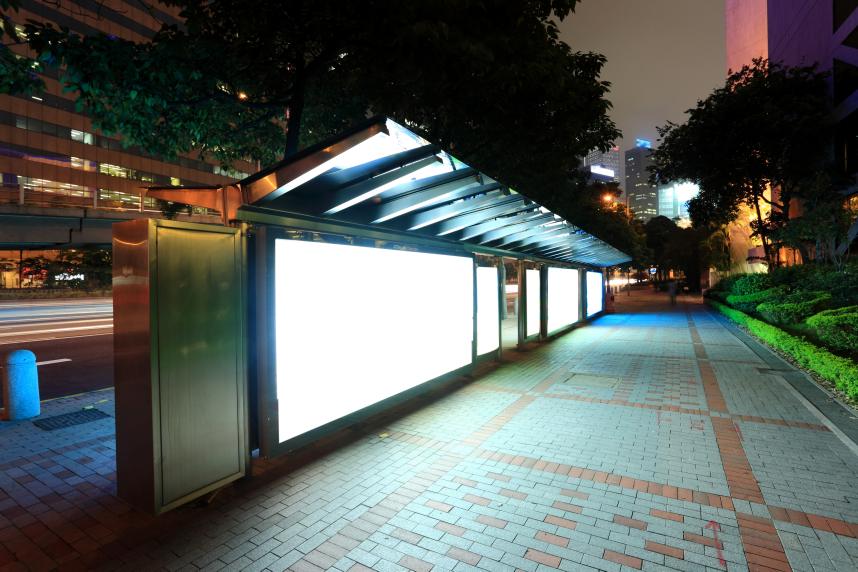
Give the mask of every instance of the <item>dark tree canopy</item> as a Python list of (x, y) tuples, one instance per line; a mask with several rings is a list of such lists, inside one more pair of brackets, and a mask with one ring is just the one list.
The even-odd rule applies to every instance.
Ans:
[[(605, 58), (599, 54), (574, 52), (558, 38), (557, 22), (572, 13), (578, 0), (535, 0), (488, 2), (429, 0), (424, 2), (304, 0), (197, 0), (168, 2), (182, 9), (183, 26), (164, 26), (150, 42), (137, 43), (106, 35), (83, 37), (50, 25), (29, 22), (26, 39), (42, 68), (57, 67), (68, 90), (78, 93), (78, 108), (92, 117), (96, 127), (157, 155), (171, 156), (198, 148), (226, 164), (238, 159), (255, 159), (267, 164), (337, 132), (369, 114), (386, 114), (422, 132), (456, 155), (539, 200), (568, 186), (567, 175), (577, 166), (577, 157), (596, 147), (604, 148), (620, 134), (608, 117), (607, 84), (598, 79)], [(32, 89), (33, 76), (25, 73), (22, 80), (0, 82), (0, 93)]]
[[(826, 75), (811, 67), (788, 67), (758, 58), (750, 65), (730, 74), (725, 84), (688, 111), (688, 121), (683, 124), (670, 123), (659, 129), (661, 145), (653, 154), (655, 179), (664, 180), (689, 180), (697, 183), (701, 190), (699, 196), (691, 201), (689, 210), (695, 225), (719, 226), (735, 219), (742, 204), (750, 206), (758, 216), (753, 229), (761, 238), (768, 254), (770, 234), (789, 220), (790, 204), (801, 195), (801, 188), (830, 158), (831, 127), (830, 108)], [(763, 214), (765, 204), (772, 208), (769, 217)]]

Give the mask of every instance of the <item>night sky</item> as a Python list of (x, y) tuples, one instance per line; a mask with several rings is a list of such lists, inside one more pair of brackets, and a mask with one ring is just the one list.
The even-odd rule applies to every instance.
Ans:
[(657, 136), (655, 127), (669, 120), (684, 122), (684, 111), (722, 84), (725, 78), (724, 0), (583, 0), (572, 15), (560, 24), (561, 38), (576, 50), (597, 52), (606, 56), (608, 60), (601, 77), (612, 84), (608, 99), (614, 104), (610, 115), (624, 135), (624, 140), (618, 142), (621, 152), (634, 145), (635, 137), (649, 138), (655, 143)]

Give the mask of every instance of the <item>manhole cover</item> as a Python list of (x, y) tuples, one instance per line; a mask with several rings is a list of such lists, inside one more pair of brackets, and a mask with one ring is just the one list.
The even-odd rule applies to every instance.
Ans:
[(91, 422), (110, 416), (105, 413), (96, 409), (85, 409), (83, 410), (38, 420), (32, 423), (40, 428), (47, 431), (51, 431)]
[(590, 374), (574, 374), (566, 380), (564, 384), (572, 386), (595, 388), (613, 389), (619, 384), (621, 380), (615, 377), (594, 375)]

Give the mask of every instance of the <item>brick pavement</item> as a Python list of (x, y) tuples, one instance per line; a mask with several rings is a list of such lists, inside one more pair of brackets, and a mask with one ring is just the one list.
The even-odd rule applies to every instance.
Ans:
[[(116, 498), (112, 419), (47, 433), (26, 422), (0, 424), (0, 570), (86, 569), (249, 570), (664, 570), (858, 570), (858, 457), (750, 350), (693, 299), (671, 309), (662, 299), (642, 292), (630, 299), (619, 297), (618, 312), (529, 351), (509, 353), (502, 367), (486, 367), (469, 382), (457, 382), (411, 406), (346, 431), (314, 447), (279, 460), (254, 460), (254, 476), (227, 488), (208, 504), (198, 503), (157, 518), (141, 515)], [(44, 403), (44, 416), (94, 406), (112, 414), (111, 390)]]

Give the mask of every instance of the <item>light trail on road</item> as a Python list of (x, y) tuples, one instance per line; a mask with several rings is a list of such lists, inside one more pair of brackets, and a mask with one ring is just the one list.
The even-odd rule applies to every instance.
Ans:
[(36, 355), (41, 399), (50, 399), (113, 386), (113, 311), (111, 298), (83, 299), (8, 301), (0, 301), (0, 354), (17, 349), (30, 350)]

